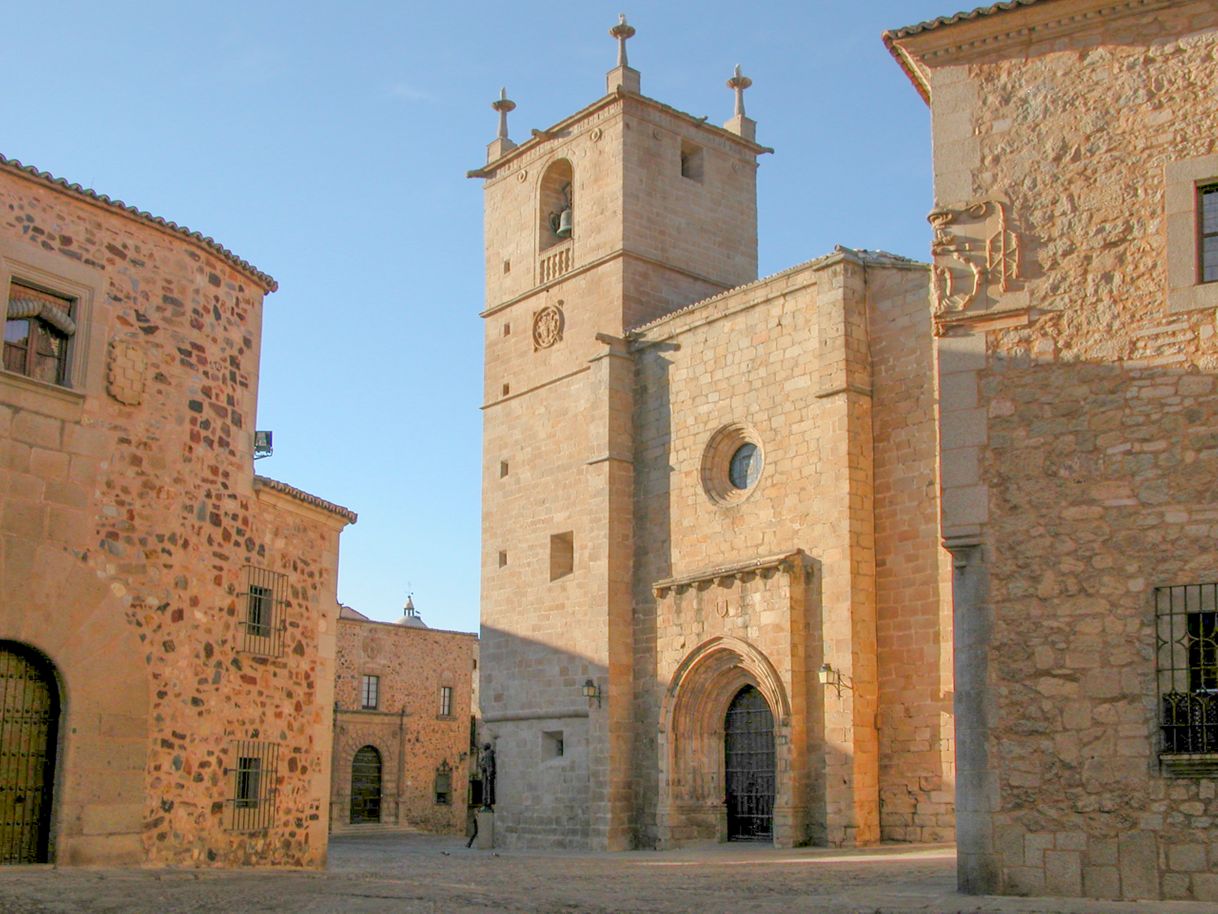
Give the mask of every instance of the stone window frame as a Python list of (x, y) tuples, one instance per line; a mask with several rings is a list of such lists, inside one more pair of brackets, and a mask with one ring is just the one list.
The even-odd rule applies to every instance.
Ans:
[(450, 685), (440, 685), (440, 698), (438, 718), (443, 719), (452, 719), (454, 716), (452, 708), (453, 706), (453, 687)]
[(1153, 593), (1156, 640), (1155, 659), (1157, 720), (1160, 771), (1166, 776), (1212, 778), (1218, 774), (1218, 690), (1218, 583), (1155, 586)]
[(1200, 188), (1218, 183), (1218, 154), (1167, 163), (1165, 167), (1165, 215), (1167, 239), (1167, 295), (1169, 311), (1174, 313), (1218, 307), (1218, 281), (1203, 282), (1201, 276), (1200, 251)]
[(79, 405), (85, 396), (100, 391), (104, 360), (100, 347), (104, 345), (104, 334), (99, 327), (101, 320), (100, 303), (104, 302), (104, 275), (101, 271), (50, 253), (0, 242), (0, 294), (6, 309), (12, 283), (17, 282), (73, 301), (76, 330), (68, 340), (63, 383), (52, 383), (0, 369), (0, 383), (11, 389), (41, 393), (66, 404)]
[(280, 657), (284, 656), (286, 636), (287, 575), (268, 568), (246, 563), (242, 569), (242, 585), (238, 595), (238, 626), (241, 632), (240, 651), (267, 657)]
[(376, 710), (379, 706), (379, 675), (373, 674), (361, 674), (361, 682), (360, 701), (362, 710)]

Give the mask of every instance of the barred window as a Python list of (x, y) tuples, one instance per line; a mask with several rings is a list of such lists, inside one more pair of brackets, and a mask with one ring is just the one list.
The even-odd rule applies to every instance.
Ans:
[(1211, 776), (1218, 772), (1218, 583), (1156, 588), (1157, 673), (1162, 739), (1161, 762), (1166, 773), (1182, 775)]
[(452, 801), (451, 794), (451, 768), (445, 759), (436, 770), (435, 781), (435, 802), (439, 805), (450, 805)]
[(1218, 281), (1218, 184), (1210, 184), (1198, 187), (1198, 233), (1200, 281), (1204, 283)]
[(228, 829), (236, 831), (258, 831), (267, 829), (273, 821), (275, 804), (278, 744), (254, 740), (235, 740), (230, 745), (230, 766), (226, 771), (230, 778), (229, 814)]
[(442, 717), (448, 717), (452, 715), (452, 687), (448, 686), (442, 686), (440, 690), (440, 708), (439, 715)]
[(362, 675), (361, 694), (361, 705), (363, 709), (377, 709), (379, 700), (379, 676), (373, 675)]
[(239, 596), (243, 617), (240, 623), (243, 635), (241, 649), (248, 652), (275, 657), (282, 656), (284, 647), (284, 608), (286, 587), (286, 575), (247, 564), (243, 570), (243, 587)]

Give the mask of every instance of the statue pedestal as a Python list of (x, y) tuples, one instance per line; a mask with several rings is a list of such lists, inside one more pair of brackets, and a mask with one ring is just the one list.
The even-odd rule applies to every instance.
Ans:
[(477, 825), (477, 833), (474, 844), (474, 848), (486, 850), (492, 849), (494, 845), (494, 810), (480, 809), (475, 813)]

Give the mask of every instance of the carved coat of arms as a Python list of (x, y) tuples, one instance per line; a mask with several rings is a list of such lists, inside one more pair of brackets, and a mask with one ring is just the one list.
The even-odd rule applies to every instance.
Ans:
[(933, 261), (931, 282), (936, 324), (980, 304), (984, 306), (986, 299), (1009, 291), (1020, 279), (1020, 237), (1008, 227), (1005, 203), (995, 200), (983, 200), (959, 209), (937, 208), (927, 216), (934, 232), (931, 248)]

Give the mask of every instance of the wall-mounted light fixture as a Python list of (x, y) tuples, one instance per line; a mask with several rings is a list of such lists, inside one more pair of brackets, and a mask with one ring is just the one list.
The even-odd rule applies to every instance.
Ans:
[(819, 682), (823, 685), (834, 687), (839, 698), (843, 689), (852, 689), (850, 683), (844, 680), (840, 671), (836, 670), (826, 661), (819, 669), (818, 674)]
[(600, 687), (591, 679), (587, 679), (582, 688), (582, 694), (588, 699), (589, 705), (594, 698), (598, 708), (602, 706), (602, 693)]

